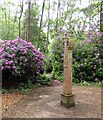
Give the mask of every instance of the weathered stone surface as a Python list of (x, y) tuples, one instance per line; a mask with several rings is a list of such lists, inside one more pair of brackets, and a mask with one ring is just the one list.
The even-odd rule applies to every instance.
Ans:
[(74, 44), (74, 40), (73, 39), (67, 40), (67, 38), (64, 42), (64, 73), (63, 88), (63, 94), (61, 94), (61, 102), (60, 102), (62, 106), (69, 108), (67, 107), (71, 107), (75, 106), (74, 97), (74, 95), (72, 95), (72, 51)]
[(69, 95), (61, 94), (61, 103), (60, 104), (67, 108), (72, 107), (76, 106), (75, 105), (74, 99), (74, 95)]

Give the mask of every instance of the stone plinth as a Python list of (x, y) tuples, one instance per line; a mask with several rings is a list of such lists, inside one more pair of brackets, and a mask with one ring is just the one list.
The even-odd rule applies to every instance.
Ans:
[(74, 95), (71, 95), (61, 94), (61, 103), (60, 104), (67, 108), (75, 106)]
[(64, 42), (64, 73), (63, 88), (63, 93), (61, 95), (61, 105), (64, 105), (62, 106), (69, 108), (67, 107), (71, 107), (75, 106), (74, 97), (74, 95), (72, 93), (72, 51), (74, 44), (74, 40), (72, 39), (66, 39)]

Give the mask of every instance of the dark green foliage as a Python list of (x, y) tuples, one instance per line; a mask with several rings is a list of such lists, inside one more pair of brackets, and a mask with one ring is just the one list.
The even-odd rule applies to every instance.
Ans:
[(54, 78), (58, 80), (62, 80), (63, 76), (63, 63), (56, 60), (56, 61), (52, 63), (53, 69), (52, 74)]
[(51, 51), (50, 52), (51, 56), (52, 70), (52, 74), (55, 79), (62, 80), (63, 72), (63, 48), (62, 41), (58, 40), (57, 40), (53, 41), (53, 42), (51, 46)]
[(73, 66), (73, 74), (74, 80), (77, 80), (77, 82), (80, 81), (94, 81), (98, 80), (97, 73), (99, 65), (98, 61), (99, 62), (95, 57), (94, 54), (94, 49), (93, 51), (94, 47), (92, 45), (88, 44), (83, 44), (85, 45), (81, 44), (77, 44), (79, 45), (75, 46), (73, 53), (73, 59), (74, 57)]
[(10, 87), (9, 85), (9, 87), (5, 89), (5, 88), (2, 89), (2, 93), (14, 93), (12, 92), (17, 93), (27, 94), (30, 93), (32, 87), (34, 87), (34, 83), (30, 80), (28, 80), (27, 83), (20, 83), (19, 86), (14, 86)]
[[(78, 42), (75, 43), (73, 53), (73, 81), (77, 83), (78, 82), (84, 81), (91, 82), (98, 82), (103, 80), (103, 67), (102, 69), (103, 63), (103, 45), (101, 44), (100, 33), (96, 33), (98, 34), (91, 34), (89, 39), (89, 37), (88, 36), (87, 40), (82, 41)], [(54, 78), (58, 79), (58, 78), (62, 79), (63, 75), (63, 49), (62, 42), (58, 40), (57, 42), (57, 40), (52, 43), (51, 52), (52, 52), (51, 56), (52, 66), (53, 68), (52, 73)]]
[[(42, 53), (45, 53), (46, 43), (46, 38), (47, 40), (46, 35), (42, 30), (41, 32), (40, 43), (39, 41), (40, 45), (39, 43), (39, 48)], [(32, 41), (34, 45), (36, 45), (37, 47), (38, 39), (37, 37), (34, 41)]]
[(51, 81), (50, 77), (49, 77), (45, 74), (41, 75), (41, 74), (37, 76), (36, 79), (38, 84), (45, 85), (50, 85), (50, 81)]
[(50, 55), (48, 54), (44, 61), (45, 65), (45, 72), (47, 73), (51, 73), (52, 71), (52, 61)]
[(103, 55), (102, 51), (103, 49), (101, 44), (100, 43), (100, 35), (98, 32), (98, 35), (94, 35), (94, 37), (92, 33), (90, 36), (92, 36), (91, 41), (89, 38), (86, 40), (77, 44), (78, 45), (75, 45), (73, 53), (73, 59), (74, 57), (73, 66), (73, 74), (74, 80), (78, 81), (76, 82), (84, 81), (95, 82), (102, 81), (103, 79), (103, 67), (102, 69), (103, 61)]

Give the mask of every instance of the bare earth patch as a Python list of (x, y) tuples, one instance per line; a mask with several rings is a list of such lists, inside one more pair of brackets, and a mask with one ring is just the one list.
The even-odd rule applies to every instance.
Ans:
[[(76, 106), (68, 109), (60, 105), (60, 102), (62, 90), (62, 85), (58, 86), (56, 86), (36, 88), (32, 90), (32, 92), (27, 96), (23, 98), (25, 99), (20, 100), (21, 96), (18, 95), (18, 98), (20, 101), (16, 103), (7, 109), (7, 111), (3, 112), (3, 117), (8, 118), (101, 118), (101, 89), (100, 87), (96, 87), (78, 86), (74, 86), (73, 89), (73, 93), (75, 96), (75, 100)], [(13, 98), (16, 98), (17, 94), (16, 96)]]
[[(25, 97), (27, 95), (24, 95), (20, 93), (4, 93), (6, 94), (2, 94), (2, 110), (4, 111), (8, 109), (9, 107), (13, 107), (13, 105)], [(52, 86), (58, 86), (62, 84), (61, 82), (57, 80), (53, 80), (52, 82)]]
[(23, 99), (24, 95), (20, 93), (5, 93), (7, 94), (3, 94), (2, 97), (2, 109), (3, 111), (10, 107), (14, 107), (12, 106), (20, 100)]

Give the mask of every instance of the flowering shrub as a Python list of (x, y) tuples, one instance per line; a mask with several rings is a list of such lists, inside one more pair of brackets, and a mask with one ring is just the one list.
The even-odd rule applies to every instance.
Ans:
[(88, 44), (82, 45), (84, 44), (79, 44), (75, 47), (73, 55), (74, 56), (73, 67), (73, 74), (74, 80), (77, 80), (74, 82), (87, 81), (93, 82), (95, 81), (99, 81), (99, 76), (97, 76), (97, 73), (99, 69), (99, 60), (98, 62), (99, 56), (98, 51), (96, 48), (96, 53), (94, 53), (94, 47), (92, 45)]
[(94, 34), (90, 33), (88, 39), (84, 41), (80, 44), (79, 43), (76, 47), (75, 45), (74, 54), (74, 62), (73, 66), (74, 70), (74, 78), (78, 80), (83, 80), (96, 82), (98, 81), (102, 81), (103, 79), (103, 67), (102, 69), (103, 61), (103, 47), (101, 43), (102, 39), (101, 41), (100, 36), (101, 36), (99, 32), (98, 32)]
[(103, 67), (102, 69), (103, 61), (103, 51), (102, 53), (103, 49), (102, 44), (100, 44), (101, 39), (100, 38), (100, 33), (91, 34), (93, 33), (89, 34), (89, 36), (86, 40), (81, 42), (76, 45), (75, 46), (73, 53), (73, 59), (74, 57), (73, 66), (73, 71), (74, 69), (73, 74), (74, 80), (77, 80), (77, 82), (82, 81), (96, 82), (101, 81), (103, 80)]
[[(94, 33), (96, 34), (90, 33), (89, 35), (88, 33), (88, 38), (85, 40), (78, 42), (75, 43), (73, 51), (73, 78), (74, 82), (87, 81), (91, 82), (95, 82), (102, 81), (103, 79), (103, 47), (103, 42), (100, 41), (103, 41), (101, 38), (100, 40), (100, 33)], [(63, 75), (63, 49), (62, 42), (58, 40), (55, 40), (52, 44), (51, 55), (51, 59), (53, 68), (52, 72), (54, 77), (57, 79), (60, 77), (61, 79)]]
[(14, 40), (5, 40), (2, 45), (0, 49), (0, 58), (2, 61), (2, 78), (3, 82), (7, 81), (8, 82), (12, 80), (13, 81), (19, 80), (21, 81), (34, 80), (35, 77), (43, 70), (44, 66), (44, 56), (40, 51), (35, 49), (35, 48), (32, 44), (31, 42), (27, 42), (27, 41), (20, 39), (22, 38), (18, 38)]

